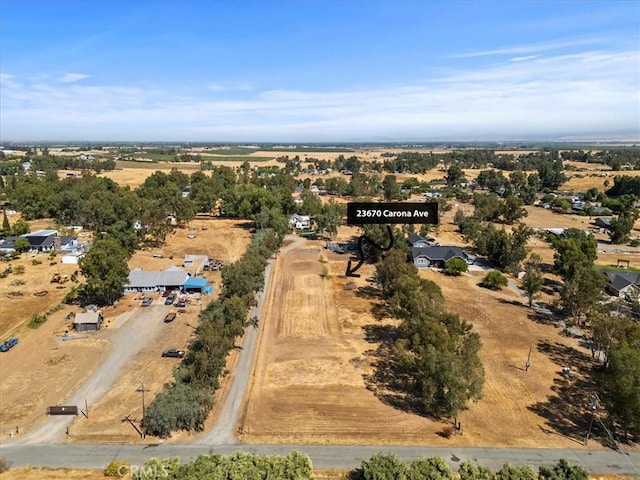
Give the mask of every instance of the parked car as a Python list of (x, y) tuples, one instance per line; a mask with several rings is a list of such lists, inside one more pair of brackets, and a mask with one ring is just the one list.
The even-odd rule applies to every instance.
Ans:
[(186, 302), (183, 300), (179, 300), (175, 305), (176, 307), (181, 308), (186, 306)]
[(172, 294), (167, 297), (165, 301), (165, 305), (172, 305), (174, 302), (176, 298), (176, 296)]
[(154, 300), (150, 297), (144, 297), (141, 303), (142, 308), (143, 307), (147, 307), (151, 305), (153, 301)]
[(186, 353), (182, 350), (174, 349), (169, 349), (162, 352), (162, 357), (183, 358), (185, 354)]
[(167, 314), (164, 320), (164, 323), (169, 323), (176, 319), (176, 313), (172, 312), (172, 313)]
[(8, 351), (18, 344), (19, 341), (17, 337), (13, 337), (3, 342), (0, 346), (0, 351), (2, 352), (6, 352)]
[(171, 290), (166, 290), (162, 293), (162, 297), (169, 297), (167, 296), (171, 295)]

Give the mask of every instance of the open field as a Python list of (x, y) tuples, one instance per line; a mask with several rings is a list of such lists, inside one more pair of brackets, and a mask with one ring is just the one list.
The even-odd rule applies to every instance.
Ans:
[[(250, 389), (242, 439), (247, 442), (368, 443), (397, 443), (471, 445), (580, 447), (586, 426), (583, 405), (587, 379), (583, 375), (591, 366), (590, 352), (580, 346), (577, 340), (562, 336), (560, 330), (528, 309), (526, 298), (509, 289), (494, 293), (478, 286), (484, 273), (476, 272), (455, 279), (427, 269), (420, 274), (442, 287), (449, 308), (473, 324), (483, 340), (482, 359), (486, 369), (485, 397), (460, 415), (464, 435), (446, 439), (438, 434), (446, 424), (408, 413), (383, 400), (385, 392), (374, 393), (377, 387), (369, 382), (377, 362), (376, 350), (383, 348), (385, 329), (394, 324), (393, 320), (373, 315), (378, 300), (366, 296), (368, 281), (374, 268), (366, 264), (360, 271), (362, 279), (346, 279), (343, 275), (348, 257), (325, 252), (319, 242), (307, 241), (305, 247), (277, 258), (273, 284), (282, 286), (276, 293), (272, 292), (265, 315), (263, 336), (259, 345), (255, 377)], [(529, 226), (540, 228), (565, 227), (590, 228), (590, 218), (576, 215), (560, 215), (538, 207), (526, 207), (529, 215), (525, 220)], [(462, 203), (443, 215), (434, 235), (443, 244), (466, 245), (452, 221), (457, 207), (471, 213), (473, 206)], [(620, 256), (640, 265), (640, 248), (634, 253), (599, 253), (598, 264), (614, 264)], [(553, 251), (548, 243), (534, 236), (528, 246), (541, 254), (545, 263), (553, 263)], [(340, 227), (338, 241), (344, 241), (361, 233), (356, 227)], [(323, 264), (319, 259), (328, 255), (330, 279), (322, 279)], [(556, 300), (557, 294), (544, 290), (539, 299), (547, 304)], [(570, 366), (575, 374), (570, 382), (560, 375), (560, 368)], [(524, 373), (528, 349), (532, 348), (532, 368)], [(600, 240), (607, 241), (606, 234), (597, 234)]]
[[(456, 279), (425, 268), (420, 274), (442, 287), (449, 308), (473, 324), (481, 336), (484, 345), (481, 354), (486, 370), (485, 397), (459, 416), (465, 434), (447, 439), (438, 433), (448, 424), (414, 414), (397, 405), (393, 394), (377, 383), (376, 368), (384, 359), (388, 331), (396, 322), (381, 315), (377, 298), (368, 294), (373, 266), (361, 267), (362, 278), (343, 278), (347, 256), (329, 254), (328, 272), (332, 278), (323, 279), (320, 255), (326, 255), (319, 242), (306, 241), (301, 247), (280, 256), (275, 263), (274, 283), (281, 287), (271, 292), (264, 320), (264, 331), (259, 346), (254, 380), (250, 388), (242, 440), (252, 443), (269, 442), (460, 445), (581, 447), (585, 417), (579, 387), (583, 381), (581, 370), (590, 367), (590, 357), (575, 339), (563, 337), (558, 328), (535, 316), (526, 306), (526, 299), (512, 290), (493, 292), (477, 286), (483, 275), (480, 271)], [(567, 381), (559, 374), (562, 366), (571, 366), (575, 373), (572, 381)], [(531, 369), (526, 373), (523, 368), (529, 348), (533, 348)]]

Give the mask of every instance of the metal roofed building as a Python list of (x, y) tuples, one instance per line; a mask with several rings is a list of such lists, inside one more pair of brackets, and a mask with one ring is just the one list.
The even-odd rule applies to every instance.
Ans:
[(135, 269), (129, 272), (128, 282), (124, 288), (124, 292), (148, 292), (177, 289), (182, 290), (190, 275), (184, 270), (177, 267), (171, 267), (163, 271), (145, 271), (141, 269)]

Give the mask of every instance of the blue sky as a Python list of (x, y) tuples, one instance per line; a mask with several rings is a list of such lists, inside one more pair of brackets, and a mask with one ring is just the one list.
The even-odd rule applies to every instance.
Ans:
[(401, 1), (231, 1), (89, 0), (65, 1), (0, 0), (0, 141), (129, 141), (314, 142), (563, 139), (606, 139), (635, 140), (640, 138), (640, 1)]

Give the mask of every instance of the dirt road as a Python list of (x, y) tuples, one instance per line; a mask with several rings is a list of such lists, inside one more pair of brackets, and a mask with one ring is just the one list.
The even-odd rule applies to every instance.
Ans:
[[(106, 359), (80, 387), (64, 401), (64, 405), (75, 405), (84, 410), (86, 401), (90, 410), (92, 404), (98, 401), (111, 387), (125, 364), (160, 332), (164, 317), (170, 308), (160, 305), (145, 308), (138, 308), (126, 322), (118, 328), (104, 333), (105, 337), (113, 344), (112, 349)], [(75, 417), (50, 417), (36, 428), (20, 437), (7, 441), (6, 444), (24, 445), (40, 443), (56, 443), (64, 441), (66, 428), (70, 426)]]
[[(273, 262), (278, 260), (270, 259), (265, 271), (265, 285), (259, 296), (257, 305), (249, 317), (257, 317), (259, 321), (258, 328), (248, 327), (245, 331), (242, 347), (229, 391), (224, 399), (224, 405), (213, 427), (200, 439), (194, 444), (225, 445), (238, 443), (236, 437), (236, 428), (241, 410), (246, 401), (245, 395), (250, 378), (250, 374), (254, 368), (256, 344), (263, 328), (263, 308), (266, 296), (270, 290), (270, 285)], [(298, 246), (303, 240), (298, 237), (289, 236), (284, 239), (292, 242), (282, 249), (280, 254)]]

